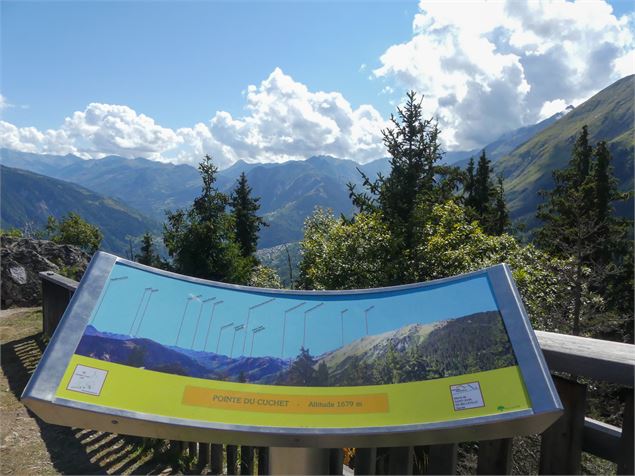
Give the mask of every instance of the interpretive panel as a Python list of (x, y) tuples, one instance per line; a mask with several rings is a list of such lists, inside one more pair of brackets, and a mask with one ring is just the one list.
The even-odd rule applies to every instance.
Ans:
[[(269, 290), (221, 284), (162, 272), (99, 252), (87, 272), (23, 398), (41, 417), (75, 426), (103, 427), (122, 424), (130, 434), (173, 437), (175, 427), (197, 437), (222, 435), (229, 440), (261, 444), (274, 434), (277, 442), (295, 446), (329, 445), (337, 437), (369, 441), (398, 431), (421, 443), (434, 433), (446, 440), (467, 439), (465, 428), (471, 426), (485, 437), (534, 430), (555, 420), (561, 407), (507, 268), (503, 265), (445, 280), (391, 288), (335, 292)], [(46, 411), (52, 405), (66, 412)]]

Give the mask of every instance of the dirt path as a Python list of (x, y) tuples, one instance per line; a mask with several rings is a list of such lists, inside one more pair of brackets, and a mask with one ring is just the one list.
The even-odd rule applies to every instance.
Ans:
[(30, 412), (20, 403), (19, 398), (39, 360), (45, 347), (41, 332), (41, 314), (39, 308), (8, 309), (0, 312), (0, 355), (2, 371), (0, 377), (0, 474), (8, 475), (75, 474), (168, 474), (174, 473), (158, 440), (155, 452), (142, 445), (142, 439), (86, 430), (68, 428), (45, 423)]

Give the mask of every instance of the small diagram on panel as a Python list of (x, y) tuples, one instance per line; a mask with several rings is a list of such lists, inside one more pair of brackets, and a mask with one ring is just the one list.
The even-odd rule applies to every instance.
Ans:
[(484, 407), (485, 406), (479, 382), (473, 382), (464, 384), (452, 385), (450, 386), (453, 402), (455, 412), (456, 411), (468, 409)]
[(74, 371), (67, 388), (69, 390), (92, 395), (99, 396), (108, 372), (105, 370), (94, 368), (82, 365), (77, 365)]

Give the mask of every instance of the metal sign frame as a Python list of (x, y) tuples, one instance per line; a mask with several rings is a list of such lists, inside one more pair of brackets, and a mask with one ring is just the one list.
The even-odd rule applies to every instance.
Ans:
[[(540, 433), (560, 417), (563, 408), (508, 266), (504, 264), (457, 276), (428, 282), (385, 288), (338, 291), (308, 291), (263, 289), (213, 282), (155, 269), (99, 251), (94, 256), (40, 362), (22, 395), (24, 404), (47, 422), (63, 425), (117, 433), (187, 441), (210, 441), (257, 446), (312, 447), (353, 447), (400, 446), (503, 438), (519, 435)], [(242, 291), (257, 291), (261, 294), (321, 296), (338, 295), (363, 295), (369, 293), (412, 289), (449, 284), (454, 281), (476, 276), (487, 276), (517, 361), (531, 406), (527, 409), (471, 418), (431, 423), (373, 427), (335, 428), (279, 427), (229, 424), (172, 417), (112, 408), (56, 397), (56, 392), (110, 275), (115, 263), (187, 282)]]

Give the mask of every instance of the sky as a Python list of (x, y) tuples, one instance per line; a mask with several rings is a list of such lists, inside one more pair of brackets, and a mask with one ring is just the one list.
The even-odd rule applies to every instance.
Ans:
[[(368, 335), (376, 335), (417, 323), (426, 324), (498, 309), (486, 275), (455, 280), (451, 283), (412, 290), (345, 295), (321, 296), (278, 294), (266, 294), (250, 291), (240, 291), (209, 285), (196, 284), (143, 271), (117, 263), (110, 274), (109, 281), (91, 317), (91, 324), (100, 331), (151, 339), (165, 345), (212, 352), (235, 357), (242, 355), (257, 357), (267, 356), (288, 358), (298, 356), (302, 344), (314, 355), (321, 355), (366, 336), (366, 319), (368, 322)], [(265, 328), (253, 335), (253, 330), (261, 326)], [(306, 313), (306, 338), (304, 327)]]
[(424, 115), (438, 119), (445, 150), (466, 150), (482, 147), (509, 130), (531, 124), (584, 100), (619, 79), (635, 72), (635, 5), (629, 0), (525, 2), (519, 1), (352, 1), (122, 2), (0, 1), (0, 146), (33, 153), (74, 154), (90, 160), (110, 155), (194, 164), (205, 154), (211, 154), (222, 169), (239, 160), (255, 162), (279, 162), (324, 154), (365, 163), (386, 156), (381, 133), (410, 88), (422, 95)]

